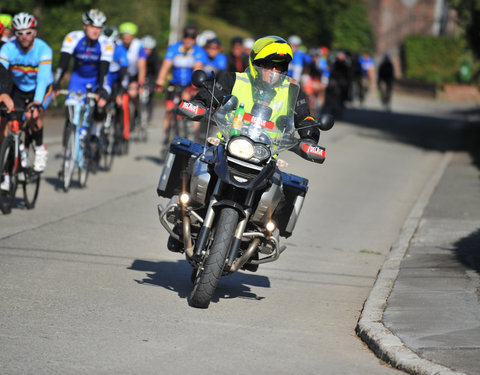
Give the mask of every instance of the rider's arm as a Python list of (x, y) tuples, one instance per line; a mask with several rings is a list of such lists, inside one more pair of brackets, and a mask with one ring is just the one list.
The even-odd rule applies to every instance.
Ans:
[[(236, 73), (232, 72), (223, 71), (218, 74), (218, 78), (215, 83), (214, 94), (215, 97), (218, 101), (218, 103), (222, 103), (225, 96), (230, 95), (236, 80)], [(197, 94), (192, 101), (197, 101), (201, 102), (204, 106), (208, 108), (212, 100), (211, 96), (213, 81), (208, 81), (207, 85), (210, 91), (210, 92), (205, 88), (201, 88)], [(216, 107), (217, 101), (213, 100), (214, 107)]]
[(10, 94), (12, 90), (13, 84), (13, 82), (10, 71), (6, 69), (4, 65), (0, 63), (0, 94)]
[(163, 87), (165, 84), (166, 78), (168, 74), (168, 73), (173, 65), (173, 61), (172, 60), (164, 59), (157, 79), (156, 84)]
[(46, 91), (48, 87), (52, 82), (52, 58), (53, 56), (51, 48), (48, 45), (44, 44), (43, 51), (40, 58), (38, 69), (36, 85), (34, 100), (35, 102), (42, 103), (44, 99)]
[(68, 69), (69, 64), (72, 54), (65, 52), (61, 52), (59, 64), (55, 72), (54, 77), (54, 87), (55, 89), (59, 89), (61, 80), (64, 74)]
[(309, 127), (305, 129), (301, 129), (304, 127), (310, 126), (316, 123), (314, 119), (310, 113), (310, 108), (304, 92), (300, 89), (297, 99), (295, 110), (295, 114), (294, 119), (295, 125), (298, 130), (299, 134), (302, 139), (310, 139), (318, 143), (320, 135), (320, 130), (316, 127)]
[(138, 70), (138, 81), (139, 85), (143, 85), (145, 83), (147, 71), (147, 56), (145, 51), (143, 47), (140, 47), (139, 52), (139, 57), (137, 62)]

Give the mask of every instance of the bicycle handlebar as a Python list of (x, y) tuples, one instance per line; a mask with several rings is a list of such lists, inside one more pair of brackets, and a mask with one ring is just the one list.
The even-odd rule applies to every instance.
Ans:
[(98, 94), (92, 93), (93, 92), (84, 93), (80, 91), (72, 91), (61, 89), (63, 90), (59, 90), (59, 94), (64, 95), (71, 95), (77, 98), (77, 99), (81, 99), (85, 98), (94, 99), (96, 98)]

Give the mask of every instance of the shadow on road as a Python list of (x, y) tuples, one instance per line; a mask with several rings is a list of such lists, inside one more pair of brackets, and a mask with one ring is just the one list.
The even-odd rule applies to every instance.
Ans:
[[(157, 262), (136, 259), (128, 269), (147, 272), (146, 277), (141, 280), (134, 280), (140, 284), (147, 284), (160, 286), (168, 290), (177, 292), (180, 298), (186, 299), (189, 295), (192, 289), (192, 282), (189, 280), (192, 273), (192, 268), (185, 259), (174, 262), (163, 261)], [(267, 277), (239, 272), (235, 274), (221, 278), (218, 285), (214, 296), (211, 302), (217, 302), (221, 299), (243, 298), (247, 299), (262, 300), (264, 297), (259, 296), (251, 291), (251, 286), (270, 288), (270, 282)]]
[(349, 108), (345, 110), (342, 120), (351, 124), (366, 128), (378, 130), (385, 134), (385, 136), (399, 142), (410, 144), (416, 147), (428, 150), (447, 151), (470, 151), (476, 145), (478, 149), (480, 142), (480, 124), (463, 120), (463, 116), (466, 116), (479, 110), (474, 108), (461, 111), (452, 111), (447, 119), (439, 116), (389, 112), (378, 110)]
[(480, 229), (477, 230), (471, 233), (470, 235), (459, 240), (455, 243), (453, 251), (458, 260), (463, 264), (468, 267), (480, 273), (480, 253), (478, 249), (480, 242)]

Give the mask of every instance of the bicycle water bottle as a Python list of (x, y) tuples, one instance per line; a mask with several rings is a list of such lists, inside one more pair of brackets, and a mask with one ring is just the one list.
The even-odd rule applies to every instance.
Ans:
[(79, 130), (79, 140), (82, 146), (84, 145), (85, 139), (87, 135), (87, 127), (86, 129), (83, 125)]
[(245, 113), (244, 104), (240, 103), (239, 107), (237, 107), (232, 124), (232, 126), (230, 130), (230, 136), (237, 136), (241, 134), (241, 130), (243, 122), (243, 117)]

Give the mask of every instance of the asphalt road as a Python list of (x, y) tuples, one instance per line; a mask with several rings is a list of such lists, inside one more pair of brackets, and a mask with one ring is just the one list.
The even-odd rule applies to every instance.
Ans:
[[(327, 147), (327, 160), (324, 165), (310, 164), (292, 154), (282, 156), (291, 164), (284, 170), (309, 178), (310, 189), (293, 237), (283, 241), (288, 247), (277, 262), (261, 266), (256, 273), (241, 272), (221, 280), (209, 310), (200, 310), (189, 307), (186, 299), (191, 289), (190, 268), (182, 257), (166, 250), (166, 234), (158, 222), (156, 204), (165, 201), (157, 197), (155, 189), (163, 164), (159, 157), (160, 133), (159, 121), (151, 128), (149, 142), (133, 144), (129, 155), (115, 160), (112, 172), (90, 176), (86, 190), (75, 186), (67, 193), (61, 191), (57, 177), (60, 164), (60, 118), (49, 119), (46, 132), (50, 155), (36, 208), (31, 211), (23, 209), (20, 200), (11, 215), (0, 217), (0, 374), (161, 373), (182, 374), (194, 371), (199, 374), (224, 373), (297, 374), (392, 374), (400, 372), (379, 361), (355, 334), (355, 325), (379, 269), (423, 186), (439, 165), (444, 151), (458, 149), (462, 122), (470, 107), (406, 97), (395, 97), (392, 113), (383, 112), (374, 99), (363, 108), (350, 109), (330, 132), (322, 134), (321, 144)], [(157, 120), (163, 112), (157, 109)]]

